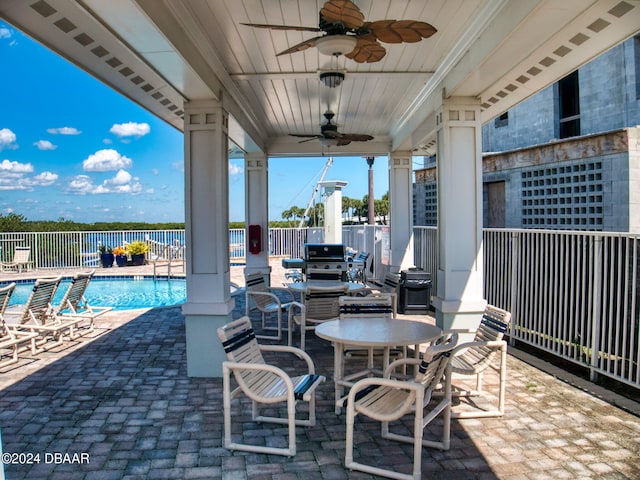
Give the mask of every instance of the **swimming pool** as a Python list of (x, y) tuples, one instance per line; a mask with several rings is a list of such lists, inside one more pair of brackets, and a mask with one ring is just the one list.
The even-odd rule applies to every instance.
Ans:
[[(112, 306), (116, 310), (122, 310), (176, 305), (184, 303), (186, 299), (186, 281), (182, 279), (163, 279), (124, 277), (103, 279), (99, 277), (93, 277), (87, 289), (85, 296), (89, 304), (97, 306)], [(10, 301), (10, 305), (25, 304), (33, 288), (33, 282), (17, 284)], [(54, 305), (60, 302), (70, 282), (65, 279), (61, 283), (54, 298)]]

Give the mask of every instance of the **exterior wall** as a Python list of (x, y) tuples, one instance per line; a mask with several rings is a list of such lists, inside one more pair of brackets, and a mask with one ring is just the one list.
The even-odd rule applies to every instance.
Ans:
[[(482, 127), (484, 200), (483, 205), (485, 226), (492, 226), (488, 219), (496, 220), (494, 206), (490, 205), (490, 192), (505, 192), (498, 206), (505, 228), (549, 228), (640, 232), (640, 76), (640, 35), (615, 47), (578, 70), (581, 137), (557, 141), (559, 129), (557, 84), (547, 88), (507, 112), (506, 118), (490, 120)], [(415, 225), (436, 225), (437, 218), (430, 217), (430, 211), (435, 213), (436, 169), (432, 167), (417, 171), (414, 204)]]
[[(487, 227), (491, 209), (504, 209), (504, 228), (532, 228), (632, 232), (640, 232), (640, 189), (636, 187), (640, 181), (640, 127), (548, 143), (527, 148), (483, 156), (483, 181), (486, 193), (488, 183), (504, 182), (504, 205), (491, 205), (485, 194), (483, 203), (484, 223)], [(436, 167), (416, 171), (417, 191), (422, 195), (435, 188)], [(426, 196), (421, 196), (424, 203), (423, 212), (435, 209), (435, 197), (432, 202)], [(426, 224), (426, 215), (414, 218)]]
[[(640, 125), (640, 36), (628, 40), (610, 50), (579, 69), (580, 125), (581, 136)], [(554, 84), (508, 111), (508, 120), (502, 121), (495, 119), (488, 122), (482, 127), (483, 152), (500, 152), (548, 142), (558, 138), (557, 88)]]
[(496, 120), (492, 120), (485, 124), (482, 129), (483, 152), (494, 152), (512, 150), (526, 145), (539, 144), (547, 142), (557, 137), (555, 122), (555, 113), (554, 90), (553, 86), (545, 89), (534, 96), (508, 111), (508, 119), (506, 123)]

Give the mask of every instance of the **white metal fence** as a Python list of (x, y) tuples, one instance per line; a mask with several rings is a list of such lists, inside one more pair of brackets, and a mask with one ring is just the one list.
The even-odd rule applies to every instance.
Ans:
[[(484, 229), (484, 294), (489, 302), (513, 312), (511, 338), (588, 368), (592, 377), (600, 374), (640, 388), (640, 281), (640, 235), (596, 232)], [(97, 267), (98, 258), (96, 254), (100, 245), (115, 247), (136, 240), (144, 240), (177, 247), (184, 246), (184, 230), (159, 231), (15, 233), (0, 233), (0, 259), (7, 262), (12, 259), (15, 246), (30, 245), (35, 267), (39, 269)], [(382, 278), (385, 267), (382, 263), (382, 227), (346, 226), (342, 229), (344, 243), (355, 250), (369, 252), (371, 261), (366, 275), (370, 278)], [(269, 256), (302, 257), (304, 242), (322, 242), (322, 231), (317, 229), (269, 228)], [(437, 291), (437, 229), (433, 227), (414, 227), (414, 249), (416, 266), (432, 273), (432, 291)], [(229, 231), (230, 262), (242, 262), (245, 255), (245, 232), (242, 228)]]
[[(600, 374), (640, 389), (640, 283), (640, 235), (596, 232), (485, 229), (483, 237), (484, 265), (484, 294), (489, 302), (512, 312), (513, 318), (510, 335), (511, 341), (522, 342), (589, 369), (591, 379)], [(437, 272), (437, 229), (428, 227), (416, 227), (414, 238), (416, 265), (428, 271)]]

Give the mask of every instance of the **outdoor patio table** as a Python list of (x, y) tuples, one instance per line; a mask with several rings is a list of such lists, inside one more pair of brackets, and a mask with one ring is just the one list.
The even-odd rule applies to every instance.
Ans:
[(365, 370), (345, 376), (342, 358), (344, 354), (345, 346), (379, 347), (384, 349), (383, 369), (389, 364), (389, 351), (391, 347), (415, 345), (416, 358), (419, 354), (418, 344), (431, 342), (439, 337), (443, 333), (440, 328), (423, 322), (411, 320), (382, 318), (352, 318), (343, 320), (335, 320), (322, 323), (315, 327), (315, 332), (318, 337), (333, 342), (334, 348), (334, 379), (336, 407), (336, 414), (340, 412), (344, 393), (344, 387), (351, 387), (355, 380), (371, 373), (370, 369)]

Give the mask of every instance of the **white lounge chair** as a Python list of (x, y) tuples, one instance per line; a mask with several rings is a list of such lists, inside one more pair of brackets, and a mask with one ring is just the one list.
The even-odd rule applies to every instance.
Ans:
[(0, 288), (0, 349), (1, 357), (6, 358), (0, 361), (0, 368), (19, 362), (18, 353), (24, 348), (29, 348), (33, 349), (35, 340), (38, 334), (34, 332), (27, 332), (17, 331), (7, 328), (4, 318), (4, 314), (16, 285), (14, 282), (4, 287)]
[(75, 333), (75, 337), (79, 332), (79, 326), (82, 321), (87, 320), (88, 324), (85, 329), (83, 325), (84, 334), (93, 331), (95, 319), (99, 316), (107, 312), (111, 311), (114, 307), (106, 306), (91, 306), (85, 297), (86, 290), (96, 270), (90, 270), (92, 271), (76, 273), (73, 277), (60, 303), (54, 308), (53, 313), (57, 320), (63, 322), (70, 320), (80, 319), (76, 325), (78, 329)]
[[(428, 347), (422, 360), (404, 358), (391, 363), (385, 372), (384, 378), (371, 377), (360, 380), (353, 385), (347, 398), (345, 467), (351, 469), (391, 478), (413, 480), (421, 480), (421, 455), (423, 446), (447, 451), (450, 445), (451, 393), (450, 372), (447, 373), (451, 352), (457, 341), (457, 333), (453, 333), (438, 344)], [(381, 434), (383, 438), (414, 444), (413, 470), (411, 475), (355, 461), (353, 455), (355, 415), (360, 414), (381, 422)], [(413, 437), (391, 432), (389, 424), (408, 414), (414, 414)], [(391, 378), (391, 374), (396, 367), (410, 365), (420, 365), (414, 380), (399, 380)], [(424, 440), (424, 428), (440, 415), (443, 419), (442, 433), (439, 440)], [(444, 395), (436, 405), (431, 404), (432, 394), (441, 382), (444, 377)]]
[[(311, 357), (303, 351), (295, 347), (276, 345), (259, 345), (249, 318), (245, 316), (216, 330), (226, 352), (227, 360), (223, 362), (223, 398), (225, 447), (230, 449), (292, 456), (296, 455), (296, 440), (295, 433), (296, 425), (315, 426), (315, 390), (326, 378), (315, 373), (315, 368)], [(288, 425), (288, 447), (282, 448), (240, 443), (232, 441), (231, 422), (231, 399), (243, 392), (252, 402), (252, 420), (268, 422)], [(262, 355), (263, 351), (290, 353), (306, 363), (306, 374), (291, 376), (279, 367), (266, 363)], [(287, 417), (262, 416), (258, 414), (258, 404), (272, 405), (283, 402), (287, 403)], [(295, 415), (295, 407), (298, 400), (308, 402), (308, 419), (296, 420)], [(231, 378), (232, 374), (238, 386), (231, 390)]]
[(33, 262), (29, 260), (30, 256), (30, 247), (16, 246), (14, 252), (14, 256), (12, 262), (2, 262), (0, 265), (1, 271), (12, 270), (21, 273), (24, 267), (27, 271), (33, 266)]
[(39, 336), (32, 345), (32, 353), (35, 354), (42, 351), (51, 346), (56, 346), (64, 343), (64, 331), (68, 332), (70, 338), (74, 338), (74, 329), (77, 323), (82, 322), (83, 318), (57, 319), (53, 312), (52, 301), (62, 278), (60, 277), (36, 280), (29, 298), (23, 308), (17, 311), (5, 311), (5, 319), (9, 329), (13, 329), (15, 333), (22, 332), (35, 332)]

